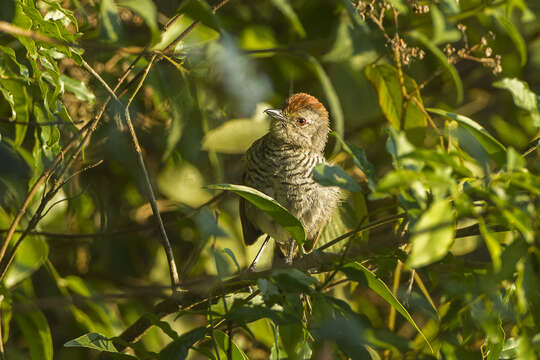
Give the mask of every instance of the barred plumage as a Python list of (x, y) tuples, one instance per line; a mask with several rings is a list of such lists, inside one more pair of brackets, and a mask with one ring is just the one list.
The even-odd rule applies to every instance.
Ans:
[[(306, 231), (308, 243), (305, 247), (309, 249), (317, 239), (326, 221), (339, 202), (340, 192), (336, 187), (323, 187), (312, 179), (312, 170), (317, 164), (326, 162), (323, 153), (328, 134), (328, 115), (323, 105), (310, 95), (299, 93), (286, 100), (283, 109), (265, 111), (273, 118), (270, 132), (258, 140), (251, 146), (246, 155), (247, 164), (244, 179), (244, 183), (261, 191), (274, 198), (301, 221)], [(263, 233), (270, 235), (277, 243), (283, 252), (292, 260), (293, 253), (289, 254), (292, 240), (287, 232), (267, 215), (256, 208), (245, 200), (241, 200), (240, 210), (245, 243), (251, 244)]]

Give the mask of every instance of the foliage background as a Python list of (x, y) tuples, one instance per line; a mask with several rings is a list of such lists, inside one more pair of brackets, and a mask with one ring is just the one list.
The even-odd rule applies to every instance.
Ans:
[[(152, 0), (99, 1), (9, 0), (0, 4), (0, 226), (3, 242), (0, 266), (2, 281), (2, 353), (8, 359), (80, 359), (104, 357), (129, 357), (115, 352), (128, 346), (128, 353), (139, 358), (347, 358), (534, 359), (540, 351), (538, 219), (539, 169), (536, 137), (540, 123), (536, 92), (540, 85), (540, 5), (522, 0), (359, 1), (287, 0), (223, 2)], [(241, 276), (259, 247), (243, 247), (237, 208), (238, 197), (230, 193), (219, 196), (206, 185), (241, 182), (242, 155), (252, 141), (267, 132), (268, 122), (261, 110), (278, 105), (290, 94), (301, 90), (316, 96), (328, 107), (336, 136), (330, 139), (326, 155), (338, 168), (317, 168), (317, 180), (346, 188), (348, 199), (328, 227), (319, 246), (360, 226), (368, 228), (297, 262), (295, 268)], [(147, 186), (124, 116), (127, 104), (186, 293), (171, 296), (169, 268), (149, 201)], [(112, 102), (100, 78), (112, 88), (127, 70), (126, 85), (114, 90), (120, 99)], [(128, 332), (148, 329), (136, 342)], [(270, 255), (264, 257), (261, 270), (271, 267)]]

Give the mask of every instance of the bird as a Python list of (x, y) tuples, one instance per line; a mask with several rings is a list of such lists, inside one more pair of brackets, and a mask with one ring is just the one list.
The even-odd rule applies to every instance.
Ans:
[[(286, 99), (281, 109), (268, 109), (264, 111), (271, 119), (269, 132), (254, 142), (246, 152), (246, 166), (243, 179), (244, 185), (254, 188), (273, 198), (301, 222), (306, 232), (306, 240), (303, 251), (310, 251), (314, 246), (331, 214), (339, 205), (341, 195), (340, 188), (318, 184), (312, 177), (313, 168), (319, 164), (326, 164), (324, 152), (329, 132), (329, 115), (323, 104), (313, 96), (305, 93), (296, 93)], [(244, 241), (246, 245), (252, 245), (263, 233), (268, 235), (252, 265), (253, 269), (262, 250), (268, 241), (269, 237), (273, 238), (285, 259), (286, 263), (291, 264), (298, 249), (292, 236), (268, 215), (244, 199), (240, 199), (239, 209)]]

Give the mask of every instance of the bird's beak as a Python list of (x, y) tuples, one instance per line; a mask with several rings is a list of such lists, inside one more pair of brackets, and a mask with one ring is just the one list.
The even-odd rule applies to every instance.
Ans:
[(280, 109), (267, 109), (263, 111), (272, 118), (278, 120), (285, 121), (286, 119), (283, 113)]

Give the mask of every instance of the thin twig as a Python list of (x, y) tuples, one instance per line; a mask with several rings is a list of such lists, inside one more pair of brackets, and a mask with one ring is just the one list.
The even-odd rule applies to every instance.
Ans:
[(390, 216), (376, 221), (348, 232), (334, 239), (323, 245), (314, 251), (320, 252), (334, 245), (339, 242), (352, 236), (358, 233), (376, 228), (385, 224), (393, 222), (401, 219), (405, 217), (407, 213), (402, 213)]
[(127, 102), (125, 109), (125, 117), (124, 119), (128, 128), (136, 153), (139, 166), (142, 172), (144, 181), (146, 186), (152, 210), (158, 225), (163, 245), (167, 258), (171, 280), (171, 284), (173, 291), (178, 291), (180, 288), (180, 278), (178, 274), (177, 266), (174, 258), (174, 254), (164, 226), (162, 218), (158, 208), (156, 198), (153, 190), (148, 172), (145, 165), (141, 147), (134, 129), (129, 112), (129, 108), (134, 98), (137, 94), (145, 80), (151, 67), (156, 59), (157, 55), (153, 55), (145, 69), (143, 75), (134, 92)]

